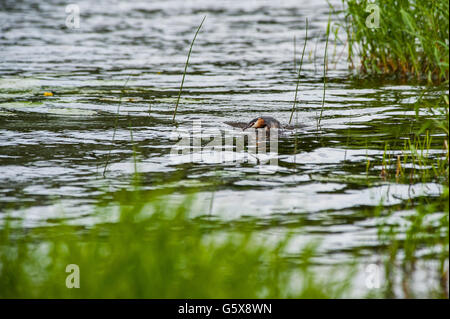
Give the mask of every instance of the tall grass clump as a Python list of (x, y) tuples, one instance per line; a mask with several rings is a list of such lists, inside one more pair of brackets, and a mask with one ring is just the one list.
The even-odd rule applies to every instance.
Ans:
[[(315, 245), (306, 245), (299, 253), (298, 258), (285, 258), (286, 245), (290, 242), (288, 235), (277, 243), (269, 242), (259, 239), (247, 230), (215, 230), (188, 216), (191, 209), (192, 196), (186, 196), (176, 203), (159, 194), (139, 191), (124, 191), (116, 205), (98, 206), (98, 214), (110, 215), (113, 210), (119, 210), (118, 220), (99, 223), (89, 227), (61, 224), (25, 230), (17, 221), (9, 220), (0, 230), (0, 298), (330, 298), (342, 297), (348, 288), (348, 281), (336, 279), (333, 273), (321, 280), (311, 269), (311, 258), (315, 253)], [(78, 265), (80, 270), (80, 288), (66, 288), (66, 267), (70, 264)]]
[[(349, 58), (353, 66), (356, 58), (360, 58), (360, 69), (363, 74), (378, 74), (393, 75), (400, 78), (408, 78), (413, 77), (420, 81), (426, 81), (433, 83), (447, 82), (449, 78), (449, 4), (447, 0), (426, 1), (412, 0), (388, 0), (384, 1), (354, 0), (343, 0), (345, 8), (345, 14), (344, 25), (347, 32)], [(379, 26), (375, 28), (370, 28), (366, 25), (366, 21), (373, 12), (368, 5), (374, 3), (379, 7)]]

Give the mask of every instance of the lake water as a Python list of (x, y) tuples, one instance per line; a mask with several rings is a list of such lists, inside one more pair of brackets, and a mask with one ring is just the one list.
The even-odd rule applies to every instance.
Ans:
[[(238, 223), (248, 223), (265, 237), (298, 229), (296, 241), (299, 245), (315, 237), (322, 240), (318, 265), (336, 265), (353, 261), (356, 252), (360, 257), (361, 266), (380, 262), (377, 218), (368, 212), (382, 203), (386, 207), (395, 207), (413, 199), (438, 197), (442, 190), (441, 184), (431, 180), (411, 183), (396, 183), (379, 177), (386, 143), (393, 158), (402, 152), (404, 143), (430, 114), (422, 111), (416, 121), (414, 105), (425, 87), (404, 82), (354, 79), (348, 67), (344, 32), (339, 31), (342, 41), (329, 40), (327, 85), (322, 118), (318, 126), (322, 106), (325, 33), (330, 10), (326, 1), (170, 1), (158, 2), (136, 1), (76, 1), (80, 13), (79, 28), (66, 28), (66, 1), (46, 1), (1, 1), (0, 10), (0, 221), (6, 212), (24, 220), (26, 227), (49, 225), (57, 218), (88, 225), (97, 222), (92, 210), (100, 198), (114, 200), (114, 192), (129, 185), (134, 169), (133, 146), (145, 189), (172, 187), (176, 194), (198, 191), (195, 203), (197, 217), (206, 216), (225, 227)], [(305, 37), (305, 18), (309, 21), (308, 39), (303, 63), (297, 108), (293, 121), (296, 127), (279, 136), (277, 162), (269, 173), (252, 160), (214, 162), (211, 158), (194, 161), (188, 156), (170, 154), (179, 136), (190, 134), (194, 123), (201, 123), (195, 134), (242, 134), (224, 122), (246, 122), (260, 115), (273, 116), (285, 125), (289, 122), (296, 87), (296, 74)], [(189, 46), (204, 15), (205, 21), (194, 44), (174, 127), (172, 119)], [(427, 271), (435, 261), (431, 260), (420, 266), (413, 286), (418, 294), (427, 287), (422, 279), (433, 280)], [(445, 158), (446, 151), (442, 148), (444, 136), (433, 136), (430, 156)], [(390, 217), (389, 222), (401, 224), (415, 210), (400, 210)], [(366, 293), (362, 273), (357, 286)], [(294, 35), (297, 56), (294, 62)], [(227, 156), (239, 155), (231, 149)], [(53, 92), (53, 96), (44, 96), (44, 92)], [(333, 1), (338, 9), (341, 1)]]

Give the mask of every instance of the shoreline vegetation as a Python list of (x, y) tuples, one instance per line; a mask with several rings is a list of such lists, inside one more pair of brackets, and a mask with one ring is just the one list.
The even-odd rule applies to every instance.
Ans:
[[(377, 75), (390, 76), (400, 79), (412, 79), (430, 84), (449, 83), (449, 4), (447, 0), (429, 1), (388, 0), (384, 1), (352, 0), (343, 0), (344, 12), (339, 25), (343, 27), (347, 35), (348, 59), (352, 68), (358, 68), (361, 75)], [(371, 14), (378, 15), (378, 22), (369, 28), (367, 24)]]

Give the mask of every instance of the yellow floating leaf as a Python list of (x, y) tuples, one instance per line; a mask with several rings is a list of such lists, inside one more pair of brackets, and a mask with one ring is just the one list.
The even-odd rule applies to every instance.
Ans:
[(44, 94), (42, 95), (47, 96), (53, 96), (53, 93), (51, 92), (44, 92)]

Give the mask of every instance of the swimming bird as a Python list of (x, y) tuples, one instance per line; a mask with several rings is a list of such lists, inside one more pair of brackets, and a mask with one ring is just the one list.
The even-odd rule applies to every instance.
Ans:
[(277, 129), (281, 128), (280, 122), (272, 117), (266, 116), (261, 116), (263, 117), (258, 117), (250, 121), (243, 129), (244, 130), (248, 129), (249, 128), (265, 128), (267, 132), (269, 129), (273, 128), (277, 128)]

